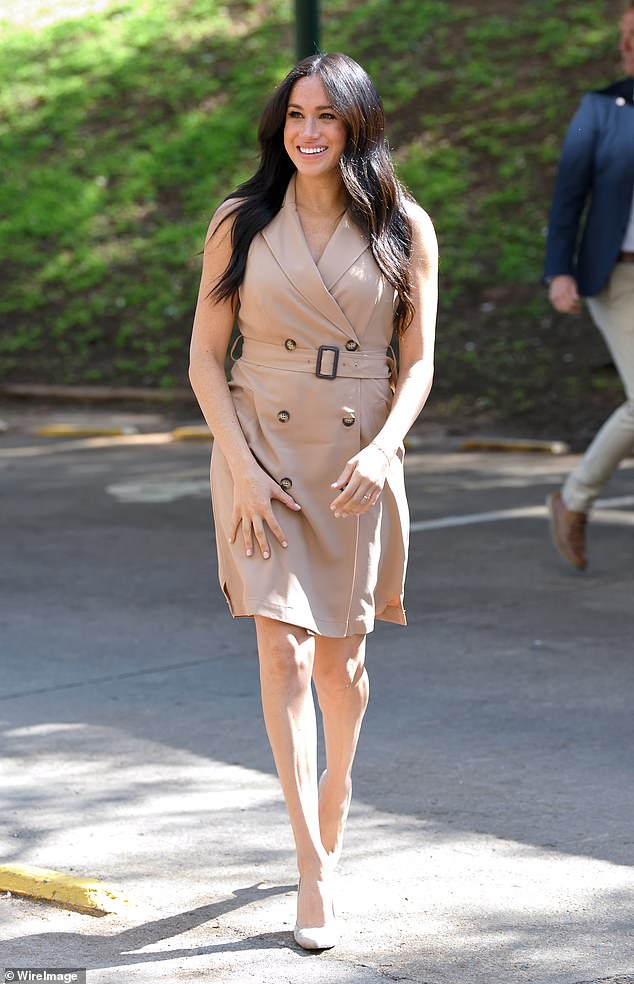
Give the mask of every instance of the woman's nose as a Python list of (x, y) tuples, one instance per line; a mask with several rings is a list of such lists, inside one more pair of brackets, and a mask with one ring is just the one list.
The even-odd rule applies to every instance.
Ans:
[(315, 136), (318, 131), (317, 122), (313, 117), (307, 116), (304, 120), (304, 124), (303, 131), (306, 136), (309, 137)]

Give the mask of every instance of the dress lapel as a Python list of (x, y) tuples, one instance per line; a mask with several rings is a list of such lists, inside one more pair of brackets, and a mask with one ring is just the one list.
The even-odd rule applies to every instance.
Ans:
[(282, 270), (294, 288), (315, 308), (348, 338), (357, 336), (355, 330), (330, 291), (337, 281), (367, 247), (367, 243), (352, 224), (347, 214), (342, 219), (326, 247), (317, 266), (314, 262), (307, 245), (295, 205), (295, 175), (290, 180), (282, 208), (262, 232), (263, 237)]
[(356, 261), (368, 247), (368, 243), (351, 219), (348, 213), (345, 213), (325, 248), (317, 266), (324, 284), (328, 291), (332, 291), (333, 287), (341, 277)]

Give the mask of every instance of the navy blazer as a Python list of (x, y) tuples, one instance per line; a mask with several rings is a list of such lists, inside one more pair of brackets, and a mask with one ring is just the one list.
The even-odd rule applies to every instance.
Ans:
[(619, 256), (630, 215), (634, 190), (634, 79), (626, 78), (605, 89), (585, 94), (566, 134), (556, 181), (549, 223), (544, 276), (547, 280), (562, 273), (575, 277), (581, 296), (594, 296), (605, 287)]

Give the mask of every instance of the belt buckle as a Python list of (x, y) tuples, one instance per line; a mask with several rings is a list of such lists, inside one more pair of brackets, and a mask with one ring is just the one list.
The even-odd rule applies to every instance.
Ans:
[[(338, 346), (325, 345), (321, 345), (318, 350), (315, 373), (318, 378), (329, 379), (335, 379), (337, 376), (337, 370), (340, 350)], [(329, 373), (325, 373), (321, 370), (323, 355), (327, 351), (333, 352), (333, 360), (332, 371)]]

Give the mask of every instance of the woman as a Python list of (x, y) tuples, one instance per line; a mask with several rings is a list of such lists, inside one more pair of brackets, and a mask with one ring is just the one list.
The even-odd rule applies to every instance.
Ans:
[[(377, 618), (405, 624), (402, 595), (407, 550), (408, 520), (403, 479), (403, 438), (424, 405), (432, 383), (438, 247), (429, 217), (400, 189), (383, 138), (383, 111), (378, 94), (362, 67), (343, 54), (326, 54), (303, 59), (282, 82), (266, 106), (260, 124), (261, 161), (256, 174), (223, 202), (209, 227), (191, 347), (190, 381), (214, 437), (211, 476), (220, 581), (233, 616), (255, 617), (265, 722), (295, 838), (299, 875), (295, 940), (306, 949), (329, 948), (337, 943), (332, 873), (340, 854), (351, 795), (351, 771), (368, 692), (364, 639)], [(310, 679), (315, 685), (323, 718), (327, 767), (318, 784), (316, 774), (316, 724)], [(227, 385), (225, 358), (236, 314), (244, 343)], [(394, 326), (400, 334), (400, 374), (394, 393), (387, 350)]]

